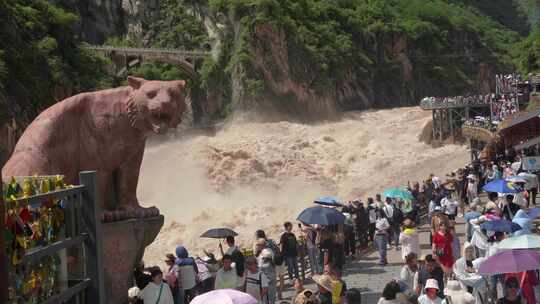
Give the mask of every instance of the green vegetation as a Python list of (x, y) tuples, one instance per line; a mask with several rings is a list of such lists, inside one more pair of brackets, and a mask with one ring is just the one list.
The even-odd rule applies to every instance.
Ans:
[[(240, 64), (244, 86), (260, 89), (262, 77), (260, 72), (253, 67), (250, 46), (255, 38), (257, 26), (266, 25), (285, 32), (290, 69), (294, 82), (306, 84), (320, 92), (332, 90), (350, 76), (351, 68), (355, 79), (370, 79), (375, 89), (376, 100), (386, 100), (394, 98), (405, 99), (400, 91), (402, 65), (391, 50), (401, 38), (405, 43), (404, 49), (413, 64), (413, 77), (418, 86), (406, 99), (415, 99), (424, 94), (449, 94), (472, 90), (475, 82), (477, 63), (484, 62), (489, 64), (496, 70), (511, 70), (513, 62), (509, 51), (519, 39), (519, 35), (500, 24), (463, 4), (440, 0), (304, 0), (286, 1), (264, 0), (246, 0), (236, 1), (212, 0), (208, 2), (215, 14), (226, 14), (244, 27), (239, 48), (234, 49), (228, 66)], [(271, 61), (272, 50), (266, 41), (262, 41), (267, 61)], [(281, 76), (272, 71), (275, 77)]]
[(42, 110), (55, 101), (55, 96), (60, 92), (77, 92), (110, 86), (110, 80), (103, 69), (104, 65), (101, 59), (94, 57), (77, 47), (78, 42), (72, 30), (74, 23), (78, 21), (78, 17), (44, 0), (0, 0), (0, 123), (12, 117), (25, 121), (31, 120)]
[[(479, 63), (487, 63), (495, 72), (512, 71), (517, 67), (523, 72), (540, 71), (540, 31), (534, 31), (540, 20), (540, 5), (538, 0), (235, 0), (163, 0), (147, 22), (144, 42), (126, 38), (110, 37), (106, 44), (122, 46), (138, 46), (194, 50), (208, 48), (211, 43), (204, 20), (213, 24), (220, 41), (220, 56), (195, 62), (201, 77), (190, 84), (195, 112), (202, 112), (199, 100), (207, 94), (220, 97), (221, 108), (213, 118), (222, 118), (230, 113), (233, 94), (239, 92), (244, 99), (253, 100), (270, 99), (285, 105), (297, 103), (295, 95), (276, 96), (263, 75), (270, 76), (278, 81), (285, 78), (318, 94), (336, 92), (346, 83), (375, 101), (374, 106), (387, 106), (414, 102), (424, 95), (461, 93), (475, 90)], [(91, 55), (77, 47), (80, 42), (72, 30), (79, 17), (44, 0), (0, 0), (0, 123), (9, 117), (22, 116), (29, 120), (54, 101), (59, 92), (73, 93), (112, 86), (112, 79), (104, 71), (105, 60)], [(189, 79), (183, 70), (172, 64), (147, 62), (128, 73), (151, 79)], [(403, 73), (407, 64), (412, 68)], [(279, 57), (281, 51), (287, 57)]]
[(540, 29), (530, 34), (529, 37), (519, 44), (517, 48), (517, 61), (519, 69), (522, 73), (540, 73)]

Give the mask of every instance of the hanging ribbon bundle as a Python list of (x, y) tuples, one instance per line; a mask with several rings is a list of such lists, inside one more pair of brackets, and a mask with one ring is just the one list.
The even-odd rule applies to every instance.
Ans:
[(32, 196), (71, 187), (65, 184), (61, 176), (49, 177), (40, 177), (35, 176), (24, 178), (21, 182), (17, 182), (15, 178), (11, 179), (8, 184), (2, 184), (5, 205), (4, 230), (6, 249), (13, 271), (10, 271), (10, 299), (11, 303), (38, 303), (43, 301), (54, 293), (59, 269), (60, 260), (57, 255), (44, 257), (38, 262), (29, 266), (21, 264), (26, 252), (30, 249), (40, 246), (46, 246), (64, 237), (62, 231), (64, 224), (64, 209), (61, 200), (55, 199), (44, 201), (38, 206), (29, 206), (27, 199)]

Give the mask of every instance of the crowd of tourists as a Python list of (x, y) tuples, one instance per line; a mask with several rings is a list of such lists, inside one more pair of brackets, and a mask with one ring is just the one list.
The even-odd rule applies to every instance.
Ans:
[(449, 107), (456, 106), (479, 105), (486, 105), (491, 103), (492, 99), (492, 95), (490, 94), (483, 95), (477, 94), (473, 94), (469, 95), (458, 96), (444, 97), (426, 97), (421, 100), (421, 107), (426, 108), (430, 108)]
[(493, 97), (493, 101), (491, 103), (491, 119), (494, 121), (502, 121), (509, 116), (519, 111), (519, 105), (518, 98), (517, 94), (513, 93), (508, 93), (510, 94), (496, 95)]
[[(488, 276), (477, 274), (482, 260), (497, 253), (497, 244), (510, 234), (500, 231), (490, 231), (482, 228), (484, 223), (499, 219), (513, 220), (519, 212), (534, 204), (538, 186), (538, 176), (513, 168), (511, 163), (502, 162), (475, 164), (457, 170), (447, 176), (444, 182), (433, 174), (423, 182), (406, 185), (411, 197), (407, 199), (377, 195), (364, 200), (358, 199), (336, 207), (347, 218), (342, 225), (325, 226), (286, 222), (278, 240), (270, 239), (263, 230), (257, 230), (254, 235), (252, 248), (239, 249), (233, 236), (226, 237), (226, 246), (219, 246), (220, 260), (208, 252), (204, 258), (192, 258), (184, 246), (178, 246), (174, 254), (166, 254), (166, 270), (155, 267), (145, 269), (143, 264), (134, 271), (135, 285), (129, 293), (131, 303), (150, 304), (189, 303), (196, 296), (213, 290), (236, 289), (251, 295), (260, 303), (282, 303), (284, 288), (288, 285), (294, 288), (295, 296), (287, 303), (302, 304), (340, 304), (361, 303), (360, 286), (348, 286), (341, 277), (348, 263), (371, 248), (378, 250), (378, 264), (382, 267), (388, 264), (387, 250), (400, 250), (403, 266), (399, 275), (385, 286), (378, 304), (399, 303), (453, 303), (535, 303), (534, 287), (539, 283), (536, 271)], [(514, 176), (522, 176), (517, 182), (522, 192), (501, 196), (494, 192), (490, 192), (485, 203), (480, 202), (479, 194), (484, 184)], [(425, 217), (430, 230), (431, 254), (421, 255), (418, 226)], [(463, 241), (455, 230), (456, 219), (461, 217), (467, 226)], [(305, 280), (312, 280), (317, 286), (316, 290), (303, 288)]]
[(486, 117), (480, 116), (476, 116), (473, 118), (471, 118), (465, 121), (464, 124), (465, 126), (476, 127), (486, 129), (492, 132), (496, 131), (498, 125), (498, 121), (493, 121)]

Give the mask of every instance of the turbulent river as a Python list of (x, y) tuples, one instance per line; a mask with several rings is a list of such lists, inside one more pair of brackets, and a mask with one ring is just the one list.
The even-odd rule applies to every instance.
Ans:
[(202, 253), (202, 249), (217, 253), (218, 241), (198, 238), (207, 228), (228, 227), (238, 232), (240, 245), (252, 246), (255, 229), (262, 228), (273, 237), (277, 237), (285, 220), (293, 221), (301, 210), (310, 205), (316, 196), (335, 195), (348, 200), (359, 197), (363, 199), (389, 187), (406, 185), (408, 181), (420, 181), (431, 173), (441, 176), (467, 163), (468, 154), (465, 146), (448, 145), (435, 149), (417, 140), (423, 127), (431, 118), (431, 113), (415, 107), (361, 112), (348, 112), (341, 121), (309, 125), (286, 122), (260, 123), (232, 122), (213, 135), (195, 134), (182, 136), (159, 143), (151, 143), (146, 147), (138, 188), (139, 199), (146, 205), (156, 205), (166, 217), (166, 223), (156, 240), (145, 252), (146, 265), (160, 264), (165, 254), (174, 251), (176, 245), (183, 244), (195, 256)]

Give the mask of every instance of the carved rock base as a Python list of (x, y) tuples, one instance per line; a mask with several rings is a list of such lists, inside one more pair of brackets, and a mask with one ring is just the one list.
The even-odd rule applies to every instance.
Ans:
[(142, 259), (146, 247), (155, 239), (164, 223), (164, 218), (162, 214), (158, 216), (149, 218), (133, 219), (115, 222), (103, 223), (103, 232), (104, 272), (106, 299), (109, 304), (127, 303), (127, 290), (133, 286), (133, 270), (138, 263)]

